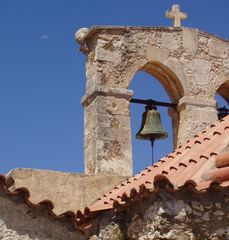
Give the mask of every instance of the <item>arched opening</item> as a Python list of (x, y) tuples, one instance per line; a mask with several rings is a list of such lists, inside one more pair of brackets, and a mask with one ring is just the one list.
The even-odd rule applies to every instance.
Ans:
[(154, 62), (150, 62), (144, 65), (141, 70), (146, 72), (150, 74), (160, 81), (161, 85), (163, 86), (169, 97), (171, 102), (177, 103), (178, 102), (180, 98), (184, 96), (184, 90), (179, 79), (178, 78), (169, 68), (159, 62), (155, 61)]
[[(134, 173), (138, 172), (148, 166), (152, 164), (152, 154), (150, 141), (144, 140), (140, 140), (136, 139), (136, 133), (139, 131), (142, 119), (142, 115), (145, 109), (145, 106), (141, 104), (135, 104), (130, 104), (131, 119), (132, 141), (133, 170)], [(165, 90), (158, 80), (149, 74), (142, 71), (138, 71), (135, 75), (129, 87), (134, 93), (133, 97), (141, 99), (152, 99), (158, 101), (171, 102), (169, 97)], [(168, 107), (158, 107), (156, 110), (160, 112), (163, 128), (168, 132), (168, 138), (166, 139), (155, 141), (154, 148), (154, 161), (158, 161), (162, 157), (171, 152), (173, 148), (172, 135), (172, 125), (170, 117), (168, 114)]]
[(228, 107), (229, 101), (228, 99), (223, 98), (220, 94), (216, 93), (215, 95), (215, 99), (217, 103), (217, 108), (221, 108), (225, 106), (226, 107)]
[[(229, 80), (226, 81), (217, 89), (216, 94), (216, 101), (220, 104), (222, 103), (223, 105), (224, 102), (228, 104), (229, 104)], [(220, 96), (222, 97), (219, 97)]]
[[(133, 98), (146, 99), (152, 99), (157, 101), (178, 103), (179, 99), (184, 96), (184, 90), (182, 85), (176, 74), (167, 67), (159, 62), (155, 61), (151, 61), (146, 64), (139, 69), (132, 78), (128, 89), (134, 90), (134, 94)], [(136, 140), (136, 134), (140, 128), (142, 118), (142, 114), (145, 110), (144, 105), (135, 104), (131, 104), (131, 118), (132, 140), (133, 172), (135, 173), (139, 171), (152, 164), (152, 153), (150, 141), (142, 140)], [(168, 107), (158, 107), (158, 111), (160, 112), (162, 121), (162, 127), (166, 130), (168, 134), (168, 138), (166, 139), (155, 141), (154, 148), (154, 162), (158, 161), (159, 159), (172, 151), (174, 143), (173, 144), (174, 135), (171, 118), (168, 113)], [(179, 123), (179, 117), (172, 123), (177, 127)], [(175, 136), (176, 134), (177, 128), (175, 131)]]
[[(215, 99), (217, 103), (217, 108), (218, 110), (224, 108), (229, 109), (229, 81), (225, 81), (217, 90), (215, 95)], [(218, 118), (219, 116), (219, 111), (218, 113)]]

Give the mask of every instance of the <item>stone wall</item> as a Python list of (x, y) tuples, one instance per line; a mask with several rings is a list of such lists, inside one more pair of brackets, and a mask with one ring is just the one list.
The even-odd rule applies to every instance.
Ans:
[(120, 175), (132, 175), (132, 157), (129, 101), (133, 94), (128, 87), (137, 71), (145, 71), (158, 79), (167, 92), (172, 102), (177, 103), (179, 107), (174, 111), (169, 111), (172, 119), (174, 136), (174, 146), (180, 145), (217, 119), (216, 102), (214, 98), (217, 91), (228, 101), (229, 97), (229, 42), (207, 33), (195, 29), (183, 28), (143, 27), (95, 27), (91, 29), (81, 29), (76, 34), (76, 38), (87, 58), (86, 69), (86, 94), (82, 102), (85, 109), (85, 170), (87, 174), (108, 173)]
[(152, 193), (150, 197), (146, 199), (140, 199), (119, 211), (115, 214), (111, 211), (104, 212), (98, 215), (96, 219), (92, 219), (93, 231), (88, 238), (89, 233), (86, 229), (85, 235), (75, 229), (70, 219), (65, 218), (61, 220), (55, 218), (49, 214), (46, 206), (42, 205), (38, 208), (30, 207), (22, 200), (23, 198), (19, 195), (9, 197), (4, 193), (0, 192), (0, 239), (8, 240), (12, 239), (17, 240), (63, 240), (67, 239), (72, 240), (84, 240), (88, 239), (95, 240), (188, 240), (224, 240), (229, 239), (229, 189), (219, 190), (216, 188), (204, 193), (192, 193), (187, 191), (170, 193), (165, 190), (161, 190), (156, 193)]
[(229, 189), (219, 190), (213, 189), (208, 192), (202, 193), (179, 192), (169, 193), (163, 190), (157, 193), (152, 194), (148, 200), (141, 200), (132, 204), (129, 208), (115, 216), (113, 215), (104, 215), (103, 220), (100, 220), (100, 230), (98, 234), (93, 236), (91, 239), (96, 240), (122, 240), (126, 239), (131, 240), (206, 240), (224, 240), (229, 239)]
[(67, 240), (86, 240), (86, 237), (75, 229), (70, 221), (66, 219), (58, 220), (49, 214), (47, 208), (40, 207), (39, 209), (32, 208), (27, 206), (26, 203), (21, 200), (20, 196), (6, 196), (4, 193), (0, 192), (0, 239), (9, 240)]
[(71, 211), (75, 212), (80, 209), (83, 210), (87, 206), (91, 204), (95, 201), (103, 194), (109, 191), (113, 186), (117, 185), (124, 180), (124, 177), (108, 175), (102, 175), (90, 176), (82, 174), (72, 173), (67, 173), (55, 171), (42, 170), (28, 169), (16, 169), (7, 174), (14, 179), (14, 185), (10, 188), (13, 189), (23, 187), (27, 188), (30, 193), (30, 201), (35, 204), (47, 199), (53, 202), (54, 206), (53, 212), (57, 215), (67, 211)]

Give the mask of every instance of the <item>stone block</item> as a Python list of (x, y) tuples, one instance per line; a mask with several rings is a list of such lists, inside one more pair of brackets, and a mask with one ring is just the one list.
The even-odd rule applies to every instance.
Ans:
[(164, 32), (166, 33), (162, 33), (161, 38), (161, 40), (163, 48), (169, 49), (172, 50), (178, 50), (180, 48), (181, 44), (181, 36), (179, 34), (175, 33), (170, 33)]
[(123, 98), (116, 98), (112, 96), (97, 96), (90, 105), (86, 106), (86, 111), (90, 111), (90, 114), (99, 113), (114, 115), (124, 115), (128, 116), (130, 115), (129, 110), (129, 101)]
[(162, 62), (162, 63), (168, 59), (169, 54), (169, 50), (165, 49), (161, 49), (157, 47), (150, 45), (146, 45), (145, 49), (144, 49), (146, 56), (147, 60), (150, 61), (157, 61)]
[(209, 212), (205, 212), (202, 217), (203, 221), (210, 221)]
[(192, 68), (193, 81), (198, 85), (202, 85), (206, 86), (210, 81), (210, 76), (209, 76), (211, 69), (211, 62), (204, 59), (193, 59), (191, 64), (190, 65), (191, 70)]
[(204, 211), (204, 207), (203, 206), (200, 202), (196, 201), (192, 201), (191, 204), (192, 204), (192, 208), (197, 211), (201, 213)]
[(213, 215), (218, 216), (223, 216), (224, 214), (224, 212), (220, 210), (217, 210), (213, 212)]
[(94, 134), (96, 134), (96, 141), (101, 140), (99, 139), (106, 141), (113, 141), (124, 142), (129, 141), (129, 140), (131, 137), (131, 133), (130, 129), (121, 129), (106, 127), (98, 126), (95, 130)]
[(184, 28), (182, 29), (183, 39), (183, 46), (184, 48), (189, 50), (190, 51), (197, 51), (198, 49), (198, 40), (197, 31), (193, 29)]
[(90, 129), (90, 131), (94, 129), (99, 126), (109, 128), (129, 130), (130, 128), (130, 121), (129, 117), (125, 115), (121, 115), (115, 114), (113, 115), (100, 113), (96, 113), (92, 115), (91, 114), (91, 118), (85, 118), (85, 129)]
[(111, 62), (116, 65), (120, 63), (121, 63), (121, 56), (122, 56), (120, 52), (116, 51), (112, 51), (101, 48), (102, 49), (98, 49), (95, 54), (95, 60), (100, 61), (104, 61)]
[(209, 42), (209, 54), (212, 56), (219, 58), (227, 58), (229, 53), (229, 48), (227, 44), (214, 39), (211, 39)]

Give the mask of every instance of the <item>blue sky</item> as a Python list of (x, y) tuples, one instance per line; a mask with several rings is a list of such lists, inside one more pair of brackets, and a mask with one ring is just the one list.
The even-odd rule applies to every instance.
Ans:
[[(79, 47), (74, 40), (74, 34), (79, 28), (97, 25), (172, 26), (172, 21), (164, 17), (165, 11), (170, 9), (173, 3), (180, 4), (181, 10), (188, 13), (188, 19), (182, 22), (183, 26), (197, 28), (217, 35), (229, 39), (228, 23), (229, 19), (228, 11), (229, 5), (229, 0), (186, 0), (180, 1), (158, 0), (99, 0), (95, 1), (69, 0), (0, 0), (0, 140), (0, 173), (7, 173), (10, 169), (19, 167), (45, 169), (73, 172), (83, 172), (83, 108), (80, 103), (80, 99), (85, 93), (85, 56), (78, 51)], [(135, 77), (130, 87), (135, 91), (135, 97), (142, 98), (153, 98), (160, 101), (170, 101), (157, 80), (145, 73), (139, 72)], [(134, 173), (151, 164), (151, 153), (150, 144), (145, 141), (138, 141), (133, 138)], [(171, 125), (165, 109), (159, 108), (163, 119), (163, 124), (171, 136), (166, 140), (155, 142), (155, 159), (159, 158), (172, 150)], [(140, 126), (141, 115), (144, 110), (142, 106), (131, 106), (133, 137)]]

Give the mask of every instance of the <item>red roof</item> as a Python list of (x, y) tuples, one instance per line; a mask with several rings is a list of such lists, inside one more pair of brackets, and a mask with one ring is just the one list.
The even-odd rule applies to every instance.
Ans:
[(147, 168), (138, 174), (129, 178), (124, 182), (116, 187), (111, 191), (103, 196), (90, 206), (84, 209), (84, 215), (79, 209), (77, 212), (67, 211), (57, 216), (52, 210), (55, 207), (51, 200), (44, 200), (36, 204), (30, 201), (30, 191), (26, 188), (11, 189), (14, 180), (0, 174), (0, 188), (7, 196), (17, 196), (23, 199), (27, 205), (34, 208), (38, 208), (42, 206), (46, 206), (48, 212), (56, 219), (63, 219), (70, 218), (74, 226), (79, 230), (85, 230), (89, 225), (83, 225), (79, 226), (79, 222), (83, 222), (92, 212), (96, 212), (111, 209), (117, 204), (125, 205), (126, 201), (133, 196), (139, 195), (142, 196), (147, 192), (153, 191), (157, 191), (157, 183), (163, 183), (166, 179), (166, 184), (175, 189), (179, 188), (189, 183), (193, 185), (197, 191), (203, 191), (209, 188), (213, 182), (223, 187), (229, 187), (229, 152), (221, 153), (229, 145), (229, 115), (215, 124), (213, 124), (207, 129), (190, 140), (185, 144), (179, 147), (174, 151), (172, 153), (161, 159), (155, 164)]
[(72, 222), (74, 227), (78, 229), (76, 230), (81, 230), (81, 229), (77, 227), (76, 217), (75, 213), (71, 211), (67, 211), (59, 215), (56, 215), (52, 210), (54, 209), (54, 205), (52, 201), (47, 199), (45, 199), (42, 201), (36, 204), (31, 201), (30, 200), (30, 193), (28, 189), (24, 187), (17, 188), (15, 189), (11, 189), (14, 183), (14, 179), (11, 177), (5, 176), (0, 174), (0, 190), (4, 193), (9, 196), (16, 196), (18, 197), (26, 203), (29, 207), (34, 208), (41, 208), (46, 207), (46, 209), (49, 213), (53, 217), (58, 220), (68, 219)]
[(177, 189), (191, 182), (197, 191), (203, 191), (209, 188), (212, 183), (215, 182), (222, 186), (229, 186), (229, 151), (223, 154), (219, 154), (229, 146), (229, 115), (223, 119), (214, 124), (213, 124), (201, 133), (196, 135), (184, 145), (180, 146), (170, 154), (161, 159), (155, 164), (147, 168), (138, 174), (130, 178), (104, 195), (88, 208), (87, 211), (94, 212), (113, 208), (114, 204), (118, 204), (125, 205), (127, 199), (132, 197), (130, 195), (143, 194), (144, 190), (155, 191), (157, 183), (164, 179), (168, 183), (172, 189)]

